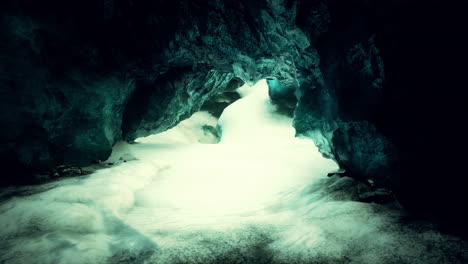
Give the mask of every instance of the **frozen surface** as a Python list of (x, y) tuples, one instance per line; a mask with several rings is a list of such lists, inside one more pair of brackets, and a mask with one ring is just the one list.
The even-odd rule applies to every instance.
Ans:
[[(122, 155), (132, 155), (137, 159), (98, 171), (90, 176), (63, 180), (55, 188), (27, 196), (13, 197), (0, 204), (0, 263), (216, 263), (461, 263), (466, 260), (466, 244), (454, 237), (441, 234), (423, 223), (413, 225), (403, 224), (399, 211), (383, 206), (347, 200), (346, 179), (325, 177), (328, 172), (337, 169), (335, 163), (322, 157), (310, 139), (295, 138), (290, 118), (276, 114), (273, 107), (269, 102), (266, 83), (263, 81), (252, 87), (244, 87), (239, 91), (244, 97), (228, 107), (219, 120), (204, 112), (199, 112), (169, 131), (137, 140), (137, 144), (118, 144), (109, 161), (117, 162)], [(217, 141), (202, 129), (203, 125), (217, 126), (222, 136), (219, 144), (203, 144)]]

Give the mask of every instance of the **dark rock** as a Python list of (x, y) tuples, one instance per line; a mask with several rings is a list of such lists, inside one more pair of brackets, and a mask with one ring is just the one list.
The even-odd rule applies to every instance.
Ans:
[(373, 190), (367, 185), (350, 177), (337, 175), (328, 178), (324, 180), (323, 190), (322, 191), (324, 196), (328, 197), (334, 200), (349, 201), (349, 200), (356, 201), (361, 201), (360, 197), (361, 193), (370, 192)]
[(80, 167), (70, 166), (60, 166), (56, 168), (56, 172), (54, 174), (58, 175), (55, 177), (72, 176), (84, 175), (89, 174), (89, 172)]
[(344, 201), (350, 200), (368, 203), (387, 204), (396, 202), (394, 195), (391, 190), (380, 188), (375, 188), (372, 186), (356, 179), (345, 175), (335, 174), (326, 179), (323, 180), (322, 185), (315, 187), (320, 189), (320, 190), (324, 196), (330, 199)]
[(239, 78), (235, 77), (230, 80), (223, 92), (217, 94), (206, 100), (203, 104), (200, 110), (209, 112), (212, 115), (217, 118), (219, 118), (226, 107), (231, 104), (237, 100), (241, 98), (239, 94), (236, 90), (240, 87), (246, 83)]
[(359, 197), (360, 201), (364, 202), (373, 203), (383, 204), (396, 201), (395, 200), (395, 199), (392, 192), (389, 190), (381, 188), (375, 190), (361, 193), (359, 193)]
[[(177, 68), (166, 73), (159, 78), (149, 83), (141, 84), (141, 89), (135, 92), (131, 97), (123, 115), (122, 131), (124, 139), (130, 142), (137, 138), (161, 132), (173, 127), (179, 122), (191, 116), (194, 112), (199, 110), (207, 98), (211, 97), (218, 93), (222, 92), (230, 83), (234, 76), (232, 73), (225, 73), (215, 70), (209, 70), (206, 68)], [(140, 100), (145, 97), (144, 101)]]
[(65, 177), (73, 177), (87, 175), (93, 172), (89, 170), (81, 167), (66, 165), (62, 165), (57, 167), (56, 167), (47, 171), (32, 172), (30, 180), (26, 183), (31, 184), (41, 184), (45, 182), (57, 181)]
[[(114, 144), (122, 139), (132, 142), (135, 138), (167, 130), (196, 111), (213, 96), (236, 89), (245, 81), (254, 82), (266, 77), (274, 77), (281, 81), (295, 80), (296, 67), (292, 63), (301, 56), (300, 52), (309, 45), (306, 35), (293, 24), (295, 5), (284, 8), (283, 4), (251, 1), (194, 1), (190, 0), (172, 1), (106, 1), (105, 5), (98, 1), (72, 1), (66, 4), (52, 0), (40, 2), (8, 0), (2, 2), (0, 26), (0, 68), (2, 75), (0, 79), (1, 99), (0, 119), (3, 126), (0, 145), (0, 159), (7, 162), (9, 167), (18, 173), (1, 182), (26, 182), (33, 171), (49, 170), (60, 165), (82, 166), (107, 159)], [(219, 114), (222, 104), (215, 112)]]
[(209, 100), (204, 103), (204, 104), (200, 110), (202, 111), (206, 111), (208, 112), (215, 117), (219, 118), (225, 108), (237, 100), (241, 98), (238, 92), (224, 92), (216, 95)]
[(392, 166), (396, 159), (396, 151), (391, 143), (382, 135), (378, 133), (373, 125), (365, 121), (359, 122), (348, 122), (338, 123), (338, 128), (334, 130), (330, 141), (332, 154), (337, 163), (351, 175), (365, 181), (371, 180), (380, 186), (390, 186), (390, 179), (384, 178), (384, 170)]
[(353, 45), (343, 50), (338, 47), (329, 48), (322, 59), (320, 68), (326, 75), (317, 75), (318, 81), (315, 87), (301, 86), (302, 94), (295, 112), (295, 118), (294, 123), (297, 133), (307, 135), (313, 138), (322, 153), (327, 157), (331, 157), (336, 160), (339, 165), (349, 173), (364, 180), (371, 179), (382, 184), (388, 184), (388, 180), (383, 178), (378, 174), (385, 168), (390, 167), (395, 158), (396, 153), (391, 142), (376, 130), (375, 126), (366, 120), (372, 114), (372, 110), (379, 101), (383, 83), (383, 66), (377, 50), (374, 44), (374, 36), (364, 41)]
[(281, 82), (275, 79), (268, 78), (267, 82), (269, 90), (268, 90), (271, 101), (277, 108), (278, 112), (286, 115), (292, 117), (294, 112), (295, 107), (297, 102), (296, 94), (296, 90), (298, 87), (297, 81), (287, 84)]
[(323, 154), (336, 160), (349, 174), (363, 181), (372, 181), (376, 187), (390, 188), (404, 207), (417, 212), (445, 219), (462, 229), (467, 220), (457, 208), (466, 207), (468, 185), (466, 179), (456, 172), (462, 171), (467, 143), (465, 139), (466, 127), (457, 126), (465, 117), (467, 97), (459, 88), (464, 81), (460, 70), (467, 58), (466, 43), (460, 36), (467, 33), (466, 19), (461, 10), (466, 10), (466, 4), (461, 1), (442, 4), (431, 1), (336, 1), (327, 1), (328, 16), (323, 15), (314, 20), (304, 16), (299, 25), (304, 32), (312, 31), (306, 21), (325, 21), (325, 17), (329, 18), (328, 30), (312, 43), (320, 55), (319, 70), (310, 71), (307, 85), (302, 85), (294, 122), (297, 132), (312, 137)]
[(216, 143), (219, 142), (220, 138), (217, 128), (213, 126), (207, 125), (203, 125), (202, 128), (205, 136), (210, 135), (211, 135), (216, 139)]

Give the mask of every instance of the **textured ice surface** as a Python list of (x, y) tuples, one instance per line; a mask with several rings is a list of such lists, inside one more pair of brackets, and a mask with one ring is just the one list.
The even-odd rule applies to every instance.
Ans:
[(403, 224), (399, 211), (382, 206), (336, 198), (331, 192), (340, 190), (340, 178), (326, 178), (327, 172), (337, 169), (335, 163), (323, 158), (309, 139), (295, 138), (290, 118), (276, 114), (268, 98), (266, 82), (262, 82), (252, 87), (245, 86), (239, 92), (245, 97), (226, 108), (218, 123), (222, 138), (220, 144), (201, 144), (213, 141), (212, 134), (206, 134), (201, 128), (205, 125), (216, 126), (216, 119), (204, 112), (199, 112), (169, 131), (156, 135), (138, 139), (136, 144), (118, 144), (109, 161), (118, 161), (120, 156), (130, 154), (138, 159), (100, 170), (88, 177), (63, 180), (54, 188), (28, 196), (14, 197), (2, 202), (0, 209), (0, 263), (201, 263), (206, 264), (243, 263), (454, 263), (466, 261), (466, 245), (456, 238), (438, 233), (431, 226)]

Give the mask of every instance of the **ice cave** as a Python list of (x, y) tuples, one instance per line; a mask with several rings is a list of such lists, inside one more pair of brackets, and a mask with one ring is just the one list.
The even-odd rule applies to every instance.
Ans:
[(320, 264), (325, 263), (414, 264), (468, 263), (468, 235), (466, 161), (466, 82), (463, 70), (468, 54), (466, 4), (461, 1), (295, 0), (5, 0), (0, 3), (0, 153), (0, 263), (11, 264), (85, 263), (206, 264)]

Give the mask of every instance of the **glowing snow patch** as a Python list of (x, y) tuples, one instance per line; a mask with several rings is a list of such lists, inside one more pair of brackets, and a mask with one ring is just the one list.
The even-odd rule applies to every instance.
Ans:
[[(139, 139), (137, 144), (118, 144), (109, 160), (116, 163), (123, 154), (133, 155), (137, 160), (100, 170), (89, 177), (62, 180), (58, 187), (26, 197), (15, 197), (0, 204), (0, 263), (155, 263), (159, 264), (190, 263), (219, 264), (224, 263), (307, 263), (435, 263), (453, 263), (450, 254), (466, 258), (466, 246), (460, 246), (459, 241), (430, 230), (413, 230), (397, 225), (398, 211), (374, 205), (330, 198), (325, 189), (340, 185), (340, 178), (326, 178), (326, 173), (337, 168), (334, 162), (323, 158), (311, 140), (295, 138), (290, 118), (276, 114), (268, 98), (266, 82), (262, 81), (253, 87), (244, 86), (239, 90), (244, 97), (227, 107), (218, 121), (206, 113), (197, 113), (174, 128), (161, 134)], [(203, 132), (203, 125), (217, 126), (222, 133), (220, 144), (201, 144), (215, 142), (214, 135)], [(441, 254), (450, 248), (459, 249), (459, 253)]]
[[(291, 119), (274, 113), (274, 109), (269, 102), (267, 83), (263, 81), (251, 89), (244, 98), (226, 108), (218, 123), (222, 131), (222, 141), (217, 145), (196, 144), (173, 147), (169, 150), (162, 148), (148, 148), (144, 144), (131, 147), (136, 156), (169, 164), (170, 168), (162, 175), (154, 180), (152, 185), (137, 193), (139, 206), (156, 208), (174, 208), (201, 217), (210, 218), (214, 216), (246, 213), (254, 211), (258, 214), (271, 203), (275, 203), (282, 198), (281, 192), (295, 186), (305, 185), (315, 177), (324, 175), (329, 171), (337, 168), (334, 162), (322, 158), (311, 140), (294, 138), (295, 132), (291, 125)], [(160, 144), (164, 142), (177, 142), (181, 134), (170, 131), (138, 140), (147, 144)]]

